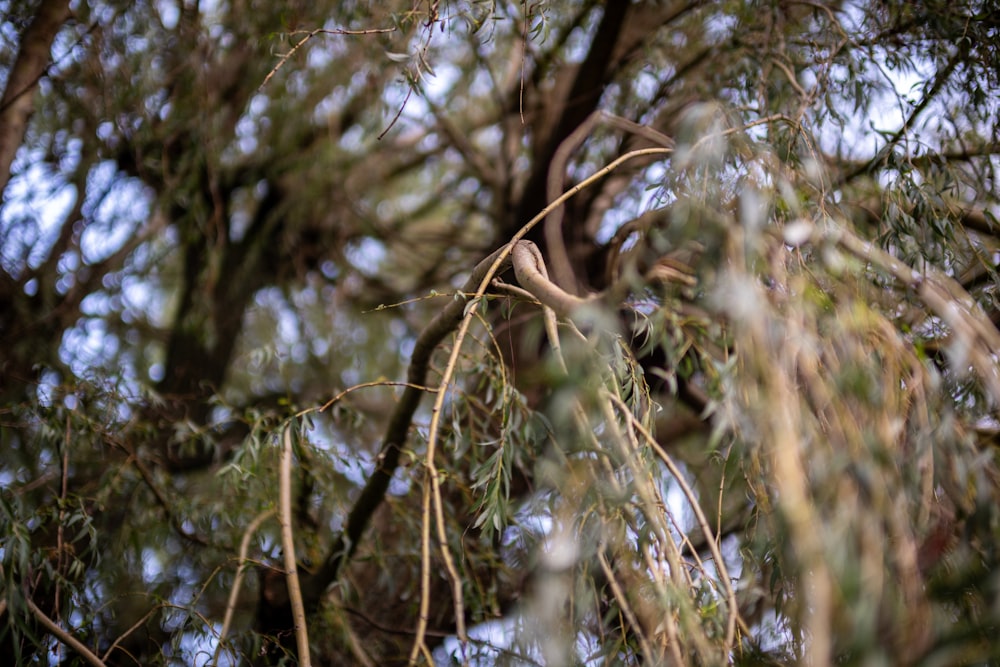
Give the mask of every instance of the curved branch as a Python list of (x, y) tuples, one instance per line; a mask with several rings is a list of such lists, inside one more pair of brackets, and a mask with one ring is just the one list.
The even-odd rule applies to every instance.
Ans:
[(43, 626), (47, 629), (60, 641), (74, 650), (90, 664), (96, 667), (105, 667), (105, 663), (95, 654), (91, 651), (81, 642), (67, 632), (44, 613), (30, 598), (26, 598), (25, 601), (29, 610)]
[(609, 71), (614, 65), (612, 61), (613, 52), (625, 24), (625, 17), (631, 5), (626, 2), (606, 3), (589, 50), (579, 68), (567, 68), (560, 72), (559, 78), (573, 76), (564, 94), (549, 100), (544, 106), (556, 116), (537, 138), (533, 158), (533, 168), (525, 186), (514, 222), (519, 227), (525, 226), (537, 211), (545, 207), (548, 173), (548, 167), (557, 148), (597, 107), (605, 88)]
[(679, 467), (648, 430), (635, 416), (624, 402), (617, 396), (606, 390), (603, 394), (629, 424), (652, 449), (657, 456), (665, 465), (687, 500), (715, 563), (726, 597), (729, 613), (727, 620), (727, 633), (726, 646), (734, 646), (739, 610), (730, 575), (721, 551), (719, 538), (715, 536), (699, 503), (697, 495), (685, 479)]
[(279, 488), (279, 522), (281, 530), (283, 556), (288, 594), (291, 607), (297, 647), (297, 661), (303, 667), (311, 667), (309, 641), (301, 588), (298, 575), (292, 526), (291, 479), (292, 446), (291, 425), (287, 424), (284, 430), (280, 461)]
[[(307, 604), (315, 604), (323, 592), (336, 578), (343, 561), (353, 553), (373, 514), (382, 503), (393, 473), (398, 465), (402, 449), (406, 441), (412, 418), (424, 393), (431, 357), (438, 344), (461, 323), (467, 304), (467, 299), (457, 296), (430, 322), (417, 339), (408, 370), (406, 387), (389, 420), (374, 470), (350, 512), (343, 531), (337, 537), (322, 567), (313, 575)], [(502, 247), (478, 263), (459, 293), (475, 292), (488, 272), (497, 270), (493, 265), (507, 248)], [(503, 272), (509, 260), (505, 259), (498, 270)]]
[(551, 308), (558, 316), (565, 317), (582, 306), (594, 300), (576, 296), (565, 291), (549, 279), (541, 252), (532, 241), (522, 240), (514, 244), (511, 254), (515, 274), (520, 285), (546, 307)]
[[(647, 140), (654, 145), (670, 149), (674, 149), (674, 141), (653, 128), (601, 110), (597, 110), (588, 116), (559, 146), (553, 155), (549, 168), (546, 193), (549, 202), (554, 202), (562, 192), (565, 173), (571, 156), (591, 134), (598, 124), (603, 122), (615, 129), (630, 133)], [(576, 281), (563, 236), (562, 223), (566, 207), (558, 206), (553, 209), (546, 219), (543, 228), (545, 243), (551, 261), (555, 283), (564, 288), (576, 291)]]
[(240, 544), (237, 571), (227, 604), (222, 627), (219, 634), (212, 665), (217, 665), (226, 638), (231, 627), (247, 563), (247, 556), (250, 541), (262, 523), (274, 514), (274, 510), (266, 510), (253, 519), (245, 531)]

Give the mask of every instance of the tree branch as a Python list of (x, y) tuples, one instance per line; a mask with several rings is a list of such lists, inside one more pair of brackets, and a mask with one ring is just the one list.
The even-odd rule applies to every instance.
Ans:
[(896, 131), (883, 148), (878, 151), (872, 158), (841, 177), (836, 185), (842, 185), (851, 181), (858, 176), (871, 170), (905, 135), (912, 126), (918, 116), (922, 113), (941, 90), (956, 68), (965, 54), (964, 49), (958, 49), (943, 69), (937, 75), (930, 89), (913, 109), (901, 127)]
[(297, 647), (297, 663), (303, 667), (311, 667), (308, 635), (303, 598), (298, 576), (292, 525), (291, 481), (292, 449), (291, 424), (287, 424), (284, 430), (280, 461), (279, 482), (279, 522), (281, 530), (283, 556), (288, 594), (291, 607)]
[(604, 89), (609, 70), (613, 69), (612, 54), (624, 25), (630, 2), (613, 2), (606, 5), (588, 54), (575, 73), (568, 69), (560, 72), (561, 76), (575, 76), (564, 97), (545, 103), (558, 117), (550, 126), (550, 135), (539, 137), (533, 157), (533, 169), (524, 190), (515, 224), (517, 228), (522, 227), (538, 211), (545, 207), (548, 172), (548, 167), (557, 148), (596, 108)]
[(47, 629), (60, 641), (74, 650), (90, 664), (96, 667), (105, 667), (105, 663), (95, 654), (88, 649), (85, 645), (63, 629), (43, 612), (30, 598), (26, 598), (25, 601), (29, 610), (43, 626)]
[(242, 538), (239, 550), (237, 571), (227, 603), (222, 628), (219, 633), (218, 640), (212, 663), (213, 665), (217, 665), (235, 613), (240, 591), (246, 568), (250, 541), (261, 525), (274, 514), (274, 510), (266, 510), (253, 519), (246, 529)]
[(17, 150), (23, 140), (28, 121), (33, 111), (34, 93), (39, 81), (49, 67), (51, 46), (60, 28), (71, 16), (68, 0), (44, 0), (39, 7), (32, 22), (25, 31), (20, 46), (20, 50), (10, 72), (0, 105), (0, 194), (4, 190), (10, 177), (10, 170)]
[[(603, 122), (618, 130), (634, 134), (657, 146), (673, 148), (674, 143), (672, 139), (652, 128), (606, 112), (598, 110), (588, 116), (559, 146), (553, 155), (549, 168), (547, 183), (547, 197), (549, 202), (555, 201), (563, 191), (565, 174), (571, 155), (583, 144), (599, 123)], [(563, 236), (562, 223), (565, 207), (558, 206), (547, 216), (543, 228), (546, 247), (552, 266), (554, 282), (565, 289), (576, 291), (577, 283)]]
[(593, 299), (584, 299), (566, 292), (548, 278), (543, 258), (537, 246), (532, 241), (520, 240), (514, 246), (511, 253), (515, 274), (520, 285), (545, 306), (552, 309), (556, 314), (562, 317), (569, 316), (574, 310), (593, 301)]
[[(311, 578), (305, 602), (307, 606), (317, 604), (323, 592), (337, 577), (342, 563), (353, 554), (369, 522), (383, 500), (405, 444), (413, 416), (425, 391), (426, 379), (431, 357), (440, 342), (461, 323), (467, 303), (466, 299), (456, 296), (422, 331), (415, 344), (407, 375), (407, 385), (389, 420), (375, 468), (349, 514), (343, 531), (338, 535), (322, 566)], [(481, 261), (475, 268), (462, 288), (461, 293), (475, 292), (485, 276), (505, 248), (502, 247)], [(501, 265), (500, 272), (507, 266), (508, 260)]]

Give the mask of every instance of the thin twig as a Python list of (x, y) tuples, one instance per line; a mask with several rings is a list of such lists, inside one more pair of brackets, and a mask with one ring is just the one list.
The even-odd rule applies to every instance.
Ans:
[(431, 457), (428, 457), (432, 466), (429, 470), (437, 531), (443, 560), (452, 585), (454, 606), (456, 619), (456, 635), (459, 640), (463, 665), (468, 665), (467, 653), (469, 640), (465, 625), (464, 595), (462, 588), (463, 581), (456, 568), (451, 553), (447, 537), (447, 527), (444, 515), (440, 486), (440, 477)]
[(68, 477), (69, 449), (71, 441), (71, 428), (70, 415), (68, 411), (66, 415), (65, 434), (62, 447), (61, 468), (61, 481), (57, 535), (57, 572), (61, 575), (55, 580), (54, 610), (56, 618), (60, 617), (61, 582), (65, 569), (67, 555), (64, 548), (65, 511), (68, 495)]
[(168, 498), (162, 489), (157, 485), (152, 473), (139, 456), (130, 442), (125, 438), (121, 438), (108, 434), (107, 441), (127, 454), (128, 458), (126, 464), (131, 463), (136, 469), (164, 512), (170, 524), (181, 537), (200, 546), (209, 546), (209, 542), (199, 535), (185, 529), (182, 522), (176, 515), (174, 511), (175, 503)]
[(607, 560), (605, 553), (605, 545), (602, 544), (597, 552), (597, 558), (605, 577), (609, 584), (629, 625), (634, 628), (642, 651), (647, 661), (658, 662), (659, 655), (655, 655), (645, 632), (632, 609), (626, 596)]
[(415, 635), (416, 637), (409, 656), (409, 665), (416, 664), (416, 659), (422, 650), (426, 650), (424, 639), (429, 619), (430, 589), (430, 571), (431, 567), (430, 558), (430, 486), (425, 484), (423, 489), (421, 515), (422, 519), (421, 528), (421, 597), (419, 605), (418, 622)]
[(354, 657), (362, 667), (376, 667), (376, 665), (366, 651), (362, 641), (358, 636), (349, 620), (341, 616), (337, 619), (346, 636), (348, 645)]
[(246, 567), (250, 541), (263, 522), (275, 514), (275, 510), (269, 509), (257, 515), (246, 528), (242, 538), (239, 551), (237, 571), (227, 604), (222, 628), (218, 637), (218, 641), (213, 659), (212, 664), (217, 665), (224, 642), (228, 634), (234, 616), (239, 594)]
[(524, 90), (526, 55), (528, 36), (528, 31), (530, 20), (530, 13), (527, 0), (523, 0), (522, 4), (524, 8), (525, 19), (521, 39), (520, 79), (519, 82), (519, 95), (518, 106), (521, 124), (526, 125), (524, 114)]
[(124, 640), (139, 628), (145, 624), (154, 613), (161, 609), (165, 605), (155, 605), (120, 635), (115, 640), (105, 652), (102, 658), (106, 662), (111, 655)]
[(292, 455), (292, 445), (291, 424), (287, 424), (284, 430), (280, 462), (279, 481), (279, 521), (281, 529), (283, 557), (288, 591), (297, 645), (298, 663), (301, 667), (307, 667), (311, 665), (308, 633), (304, 607), (297, 569), (292, 522), (291, 479)]
[(405, 97), (388, 126), (377, 136), (377, 140), (381, 141), (384, 137), (394, 126), (396, 124), (413, 92), (414, 86), (411, 84)]
[[(337, 394), (317, 410), (322, 413), (340, 401), (346, 395), (356, 390), (365, 388), (381, 386), (397, 386), (408, 387), (429, 393), (435, 393), (436, 389), (432, 387), (406, 382), (379, 380), (358, 384), (347, 388)], [(315, 408), (310, 408), (297, 413), (296, 416), (301, 416), (315, 410)]]
[(851, 181), (860, 175), (869, 171), (903, 138), (913, 125), (919, 115), (923, 112), (942, 89), (949, 78), (966, 54), (966, 49), (959, 48), (942, 70), (938, 72), (930, 89), (913, 109), (903, 123), (882, 148), (869, 160), (839, 178), (836, 185), (842, 185)]
[(619, 411), (650, 446), (665, 465), (678, 484), (689, 504), (700, 528), (705, 536), (705, 541), (715, 561), (717, 570), (725, 592), (730, 612), (727, 619), (726, 645), (734, 648), (737, 620), (739, 613), (735, 594), (727, 567), (721, 553), (717, 540), (713, 537), (712, 529), (699, 503), (696, 495), (673, 460), (635, 416), (625, 403), (620, 398), (609, 392), (605, 392), (609, 400), (617, 406)]
[(279, 61), (272, 70), (268, 73), (263, 81), (258, 88), (258, 91), (263, 89), (269, 81), (286, 62), (301, 48), (311, 39), (319, 34), (346, 35), (362, 35), (394, 32), (396, 28), (354, 30), (334, 29), (325, 29), (321, 28), (310, 31), (293, 31), (290, 36), (305, 34), (305, 37), (295, 44), (290, 51), (283, 55)]
[(410, 85), (407, 94), (392, 120), (386, 128), (377, 136), (377, 140), (381, 141), (384, 137), (394, 126), (400, 117), (406, 105), (418, 83), (418, 79), (422, 76), (420, 70), (423, 66), (430, 71), (430, 67), (426, 62), (426, 58), (434, 32), (434, 27), (437, 20), (437, 2), (429, 7), (429, 19), (424, 25), (424, 30), (427, 36), (420, 51), (414, 54), (417, 59), (417, 71), (415, 75), (407, 71), (407, 75), (410, 79)]

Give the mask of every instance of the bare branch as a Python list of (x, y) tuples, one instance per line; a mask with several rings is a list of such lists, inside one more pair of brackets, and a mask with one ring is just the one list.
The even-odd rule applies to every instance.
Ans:
[(513, 265), (518, 281), (523, 288), (529, 292), (545, 306), (552, 309), (559, 316), (566, 317), (579, 308), (594, 301), (594, 299), (584, 299), (564, 291), (548, 278), (543, 260), (540, 252), (535, 244), (529, 241), (521, 240), (514, 245), (512, 252)]
[(90, 664), (96, 667), (105, 667), (105, 663), (95, 654), (92, 652), (81, 642), (64, 630), (44, 613), (29, 597), (24, 600), (29, 610), (43, 626), (44, 626), (60, 641), (74, 650)]
[(308, 632), (302, 594), (297, 569), (292, 521), (291, 482), (292, 448), (291, 424), (287, 424), (284, 429), (279, 472), (279, 520), (282, 538), (282, 548), (288, 594), (291, 607), (297, 647), (297, 662), (303, 667), (311, 667)]
[(295, 44), (288, 52), (281, 56), (280, 60), (266, 76), (258, 88), (258, 90), (262, 90), (273, 76), (282, 68), (289, 59), (311, 39), (317, 35), (321, 34), (340, 35), (363, 35), (395, 32), (396, 28), (370, 29), (356, 30), (334, 29), (324, 29), (320, 28), (309, 31), (295, 31), (289, 34), (292, 36), (305, 35), (300, 41)]
[(242, 537), (239, 551), (237, 571), (227, 603), (223, 624), (218, 637), (218, 641), (212, 663), (217, 664), (233, 619), (246, 567), (250, 541), (263, 522), (275, 514), (274, 509), (263, 512), (255, 517), (247, 527)]

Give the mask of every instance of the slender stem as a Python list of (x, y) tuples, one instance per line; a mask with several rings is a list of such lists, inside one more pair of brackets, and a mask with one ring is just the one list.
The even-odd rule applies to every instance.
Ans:
[(291, 477), (292, 455), (292, 447), (291, 424), (287, 424), (284, 431), (280, 462), (279, 483), (279, 520), (281, 531), (284, 563), (286, 574), (286, 579), (296, 638), (299, 667), (311, 667), (308, 633), (302, 596), (297, 569), (292, 524)]
[(229, 631), (235, 611), (242, 582), (246, 568), (250, 541), (263, 522), (275, 514), (275, 510), (271, 509), (263, 512), (253, 519), (246, 529), (242, 538), (239, 551), (237, 573), (228, 599), (222, 628), (219, 634), (218, 641), (213, 659), (212, 664), (217, 665), (224, 643)]
[(416, 663), (417, 656), (426, 648), (424, 638), (426, 634), (429, 616), (430, 592), (430, 485), (425, 485), (422, 492), (421, 557), (421, 597), (419, 607), (418, 622), (415, 634), (416, 638), (412, 647), (408, 662), (411, 666)]
[(698, 524), (706, 538), (706, 543), (715, 561), (716, 567), (725, 592), (730, 611), (727, 624), (726, 646), (734, 647), (737, 621), (739, 615), (735, 592), (731, 584), (731, 579), (717, 541), (713, 536), (713, 532), (693, 490), (687, 482), (676, 463), (642, 424), (637, 420), (628, 407), (620, 398), (609, 392), (605, 392), (606, 396), (618, 409), (624, 418), (628, 420), (635, 430), (654, 451), (674, 477), (687, 500)]

